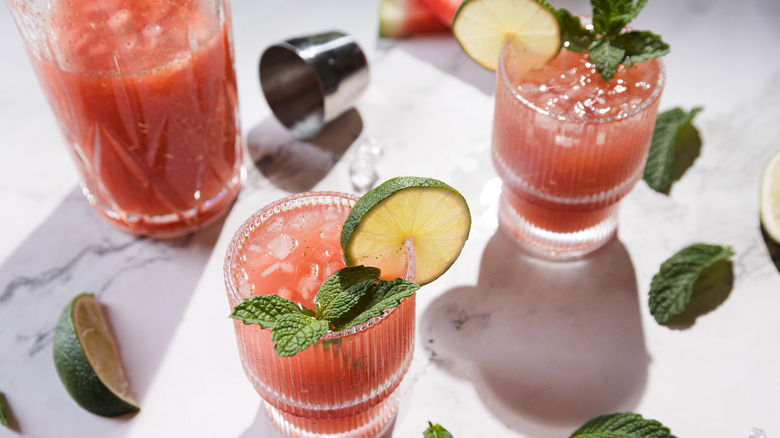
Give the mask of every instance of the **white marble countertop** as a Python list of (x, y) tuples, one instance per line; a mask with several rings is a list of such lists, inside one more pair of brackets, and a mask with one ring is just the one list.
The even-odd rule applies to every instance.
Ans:
[[(680, 438), (746, 438), (755, 426), (772, 438), (780, 437), (780, 254), (761, 237), (757, 198), (759, 173), (780, 139), (780, 4), (774, 0), (651, 0), (634, 25), (660, 32), (673, 48), (666, 61), (669, 80), (660, 107), (705, 107), (695, 120), (702, 138), (701, 154), (668, 195), (656, 193), (641, 181), (621, 205), (619, 236), (587, 260), (560, 264), (535, 260), (515, 250), (498, 231), (495, 213), (499, 183), (489, 158), (494, 77), (466, 58), (449, 34), (394, 41), (377, 40), (377, 2), (345, 0), (296, 1), (234, 0), (232, 7), (242, 122), (247, 145), (247, 179), (238, 201), (224, 221), (173, 243), (134, 238), (103, 224), (80, 194), (76, 172), (5, 7), (0, 9), (0, 203), (0, 384), (19, 427), (17, 431), (0, 427), (1, 437), (277, 437), (240, 367), (221, 274), (226, 245), (238, 225), (253, 211), (288, 192), (312, 189), (352, 191), (347, 170), (356, 148), (292, 142), (271, 116), (256, 80), (256, 62), (269, 43), (306, 32), (336, 28), (355, 34), (370, 56), (371, 85), (357, 106), (363, 136), (378, 139), (385, 149), (377, 168), (381, 179), (403, 174), (431, 176), (449, 182), (467, 197), (474, 219), (471, 237), (454, 269), (419, 293), (417, 343), (413, 364), (402, 385), (400, 409), (392, 437), (419, 437), (429, 420), (441, 423), (457, 437), (566, 437), (591, 416), (630, 410), (665, 423)], [(109, 420), (84, 411), (71, 400), (54, 371), (51, 348), (54, 325), (64, 304), (81, 291), (94, 291), (107, 310), (141, 413)], [(658, 325), (648, 311), (648, 287), (662, 260), (695, 241), (733, 246), (733, 288), (722, 304), (681, 329)], [(579, 13), (590, 10), (586, 0), (554, 1)]]

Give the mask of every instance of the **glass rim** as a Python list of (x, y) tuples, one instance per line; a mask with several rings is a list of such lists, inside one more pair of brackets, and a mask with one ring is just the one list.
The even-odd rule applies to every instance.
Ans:
[[(250, 233), (277, 213), (302, 206), (301, 200), (314, 200), (319, 206), (333, 202), (321, 202), (327, 199), (334, 200), (339, 199), (347, 201), (352, 208), (360, 197), (349, 193), (330, 191), (310, 191), (287, 196), (270, 203), (258, 210), (245, 220), (232, 237), (228, 245), (223, 265), (223, 275), (226, 289), (229, 299), (235, 299), (240, 302), (243, 298), (237, 292), (237, 287), (234, 281), (232, 269), (236, 256), (242, 249)], [(385, 310), (383, 314), (372, 318), (367, 322), (345, 330), (336, 331), (330, 330), (323, 335), (317, 342), (328, 341), (344, 338), (366, 330), (382, 321), (407, 299), (404, 298), (399, 306)]]
[[(660, 57), (654, 58), (657, 63), (659, 71), (658, 80), (652, 93), (636, 108), (628, 112), (612, 116), (601, 118), (585, 118), (554, 114), (548, 110), (543, 109), (530, 101), (521, 93), (513, 85), (509, 79), (505, 68), (504, 59), (511, 43), (508, 40), (503, 46), (500, 53), (497, 73), (501, 83), (512, 94), (515, 99), (534, 111), (539, 114), (553, 118), (558, 120), (579, 123), (607, 123), (616, 121), (631, 117), (643, 111), (653, 104), (661, 95), (665, 85), (666, 75), (665, 65)], [(559, 50), (567, 50), (564, 47)]]

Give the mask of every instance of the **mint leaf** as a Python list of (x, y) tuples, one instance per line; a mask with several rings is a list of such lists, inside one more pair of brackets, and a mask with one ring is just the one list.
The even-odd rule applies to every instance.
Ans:
[(560, 9), (554, 12), (559, 22), (561, 30), (561, 40), (565, 48), (573, 52), (582, 53), (588, 50), (596, 38), (596, 34), (582, 26), (580, 19), (565, 9)]
[(681, 250), (665, 261), (661, 266), (659, 272), (652, 278), (649, 294), (649, 304), (650, 312), (659, 324), (665, 324), (674, 316), (681, 314), (690, 302), (694, 285), (704, 270), (720, 260), (726, 260), (734, 254), (730, 247), (726, 247), (701, 243), (689, 246)]
[(258, 324), (263, 328), (272, 328), (278, 317), (288, 314), (302, 314), (308, 316), (313, 316), (314, 314), (311, 310), (304, 307), (293, 301), (286, 299), (274, 294), (269, 295), (257, 295), (245, 299), (234, 307), (230, 317), (244, 322), (244, 324)]
[(403, 298), (413, 295), (420, 286), (412, 282), (398, 278), (392, 281), (381, 281), (368, 284), (368, 293), (365, 294), (363, 299), (347, 313), (337, 319), (331, 320), (334, 324), (337, 330), (345, 330), (367, 322), (372, 318), (382, 315), (386, 309), (393, 308), (399, 305)]
[(589, 421), (572, 434), (570, 438), (676, 438), (667, 427), (655, 420), (649, 419), (644, 419), (640, 414), (630, 413), (618, 413), (597, 417)]
[(10, 415), (5, 398), (4, 394), (0, 391), (0, 424), (6, 427), (10, 427), (11, 420)]
[(615, 36), (619, 34), (628, 23), (636, 17), (646, 4), (647, 0), (639, 0), (636, 4), (631, 0), (591, 0), (593, 11), (593, 16), (592, 20), (595, 32), (604, 36)]
[(601, 39), (594, 42), (589, 49), (589, 55), (597, 70), (605, 81), (609, 82), (617, 72), (618, 66), (625, 56), (625, 50), (614, 41), (606, 39)]
[(429, 420), (428, 424), (429, 426), (423, 433), (423, 438), (453, 438), (453, 435), (448, 432), (448, 431), (438, 424), (432, 424)]
[(419, 288), (417, 284), (400, 279), (389, 281), (379, 280), (380, 272), (378, 268), (359, 266), (344, 268), (331, 275), (321, 286), (315, 298), (316, 312), (304, 307), (293, 301), (274, 295), (259, 295), (247, 298), (234, 307), (230, 317), (242, 321), (246, 324), (256, 324), (273, 331), (271, 338), (278, 357), (291, 356), (313, 344), (332, 328), (339, 331), (354, 327), (382, 314), (384, 310), (399, 305), (402, 298), (410, 296)]
[(355, 308), (361, 299), (368, 293), (372, 291), (376, 280), (372, 279), (351, 286), (346, 290), (336, 294), (327, 307), (322, 310), (322, 317), (332, 322), (335, 322), (342, 318)]
[(272, 328), (273, 332), (271, 340), (274, 342), (274, 348), (277, 355), (281, 357), (287, 357), (292, 356), (312, 345), (329, 330), (329, 325), (328, 321), (316, 319), (311, 316), (298, 313), (283, 314), (276, 318)]
[(568, 50), (579, 53), (587, 52), (603, 79), (608, 82), (615, 76), (619, 63), (629, 67), (636, 63), (667, 54), (671, 49), (659, 36), (647, 31), (625, 31), (626, 27), (640, 12), (648, 0), (608, 0), (591, 0), (593, 10), (592, 21), (593, 32), (582, 25), (577, 17), (565, 9), (552, 9), (560, 24), (562, 46)]
[(622, 62), (625, 66), (629, 67), (635, 63), (643, 62), (655, 57), (659, 57), (668, 54), (670, 50), (669, 46), (657, 35), (649, 31), (631, 31), (619, 35), (615, 37), (615, 42), (625, 49), (625, 56)]
[(656, 120), (643, 178), (650, 187), (659, 192), (666, 192), (670, 187), (672, 183), (674, 166), (678, 148), (679, 132), (685, 125), (690, 124), (694, 116), (701, 111), (702, 107), (697, 107), (686, 113), (682, 108), (675, 108), (659, 113)]
[(345, 267), (330, 276), (320, 287), (319, 291), (315, 297), (316, 309), (315, 313), (318, 318), (322, 318), (324, 310), (330, 306), (332, 300), (344, 291), (359, 283), (378, 280), (380, 275), (380, 269), (373, 267), (357, 266), (355, 267)]

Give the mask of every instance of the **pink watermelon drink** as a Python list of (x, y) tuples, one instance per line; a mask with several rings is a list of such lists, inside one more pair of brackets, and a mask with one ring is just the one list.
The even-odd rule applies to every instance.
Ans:
[[(364, 324), (342, 331), (329, 331), (312, 346), (289, 357), (280, 357), (275, 353), (271, 330), (234, 320), (234, 326), (243, 367), (250, 381), (265, 401), (269, 416), (282, 433), (289, 437), (341, 436), (346, 437), (373, 437), (380, 433), (395, 415), (397, 404), (396, 390), (411, 362), (414, 343), (415, 315), (415, 295), (402, 299), (401, 304)], [(329, 192), (313, 192), (284, 198), (264, 208), (248, 219), (236, 234), (230, 245), (224, 267), (225, 278), (231, 310), (245, 298), (259, 294), (275, 294), (314, 309), (314, 298), (321, 284), (332, 274), (345, 266), (339, 241), (342, 225), (358, 198), (351, 195)]]
[(538, 70), (518, 69), (510, 46), (502, 52), (498, 70), (493, 133), (493, 158), (495, 166), (504, 183), (500, 213), (500, 221), (522, 244), (552, 256), (581, 254), (603, 245), (615, 233), (617, 204), (642, 176), (664, 82), (664, 70), (660, 59), (655, 58), (627, 67), (621, 65), (611, 82), (604, 81), (586, 54), (561, 50), (557, 57)]
[[(53, 2), (30, 2), (23, 11), (11, 6), (23, 35), (36, 35), (27, 44), (29, 54), (81, 174), (84, 192), (97, 211), (113, 224), (137, 234), (160, 235), (179, 234), (209, 221), (231, 204), (239, 189), (242, 157), (229, 11), (225, 1), (193, 1), (173, 0), (165, 2), (110, 0), (91, 2), (83, 0), (64, 0)], [(45, 12), (35, 13), (35, 8), (42, 8)]]

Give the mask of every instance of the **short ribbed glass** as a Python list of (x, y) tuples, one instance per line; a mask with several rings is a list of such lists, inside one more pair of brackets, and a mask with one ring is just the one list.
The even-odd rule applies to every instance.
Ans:
[[(285, 437), (344, 437), (365, 438), (378, 436), (387, 428), (397, 412), (397, 388), (408, 370), (413, 355), (415, 324), (415, 295), (403, 300), (401, 304), (364, 324), (345, 331), (329, 332), (313, 345), (291, 357), (280, 357), (275, 354), (270, 330), (234, 321), (234, 325), (240, 357), (247, 376), (264, 401), (269, 417)], [(321, 279), (344, 266), (343, 257), (337, 237), (340, 226), (357, 200), (353, 195), (331, 192), (310, 192), (284, 198), (261, 209), (246, 221), (235, 234), (229, 246), (224, 265), (225, 282), (231, 309), (244, 298), (255, 293), (279, 292), (311, 308), (312, 290), (306, 291), (306, 273), (317, 272)], [(282, 264), (272, 260), (255, 263), (252, 258), (268, 256), (264, 249), (269, 241), (284, 241), (288, 234), (297, 249), (284, 256)], [(267, 284), (255, 277), (260, 271), (268, 272), (285, 271), (285, 277), (268, 277)], [(338, 231), (321, 223), (321, 219), (339, 223)], [(279, 253), (279, 245), (273, 243), (271, 253)]]
[[(564, 50), (550, 63), (549, 82), (542, 71), (524, 72), (508, 44), (502, 51), (498, 69), (492, 143), (493, 164), (504, 183), (498, 216), (500, 223), (520, 244), (546, 257), (562, 259), (580, 257), (603, 246), (616, 232), (618, 203), (642, 176), (652, 136), (665, 75), (662, 62), (656, 58), (620, 71), (608, 86), (598, 78), (580, 76), (580, 70), (588, 61), (585, 56)], [(613, 105), (610, 98), (620, 102)]]

